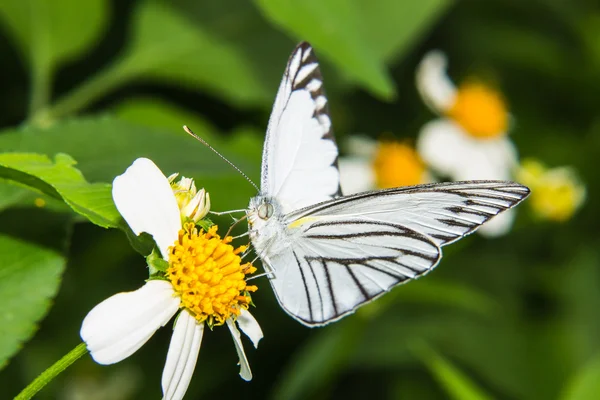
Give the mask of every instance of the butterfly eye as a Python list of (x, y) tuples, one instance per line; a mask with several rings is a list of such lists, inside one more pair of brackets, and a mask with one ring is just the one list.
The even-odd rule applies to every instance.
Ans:
[(273, 208), (272, 204), (268, 203), (264, 203), (259, 206), (258, 211), (258, 215), (261, 219), (265, 220), (270, 218), (273, 214)]

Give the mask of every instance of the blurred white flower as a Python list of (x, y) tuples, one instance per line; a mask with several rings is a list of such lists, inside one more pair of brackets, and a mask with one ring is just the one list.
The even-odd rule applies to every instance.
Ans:
[[(446, 74), (447, 61), (445, 55), (438, 51), (432, 51), (425, 55), (417, 69), (416, 78), (417, 87), (424, 101), (432, 111), (441, 117), (424, 125), (417, 139), (417, 149), (426, 164), (442, 176), (447, 176), (456, 181), (481, 179), (508, 180), (517, 164), (517, 150), (507, 135), (509, 116), (505, 103), (500, 93), (478, 81), (468, 81), (457, 88)], [(508, 211), (494, 218), (480, 228), (478, 232), (488, 236), (496, 236), (504, 234), (510, 229), (514, 216), (514, 211)]]
[[(232, 237), (221, 239), (216, 233), (217, 227), (213, 226), (206, 232), (197, 229), (194, 218), (207, 211), (208, 196), (182, 192), (196, 188), (188, 180), (172, 185), (151, 160), (140, 158), (133, 163), (124, 174), (114, 179), (113, 186), (113, 198), (118, 210), (135, 234), (148, 233), (152, 235), (162, 256), (161, 262), (164, 268), (156, 267), (160, 274), (150, 277), (146, 284), (136, 291), (117, 294), (105, 300), (92, 309), (84, 319), (80, 334), (95, 361), (101, 364), (113, 364), (126, 358), (139, 349), (160, 327), (164, 325), (181, 309), (176, 321), (162, 377), (164, 399), (182, 399), (189, 385), (198, 356), (205, 323), (210, 327), (227, 324), (233, 338), (241, 367), (240, 375), (245, 380), (250, 380), (252, 376), (235, 322), (256, 346), (263, 335), (259, 325), (247, 310), (251, 300), (249, 292), (255, 291), (256, 287), (246, 285), (246, 275), (256, 270), (250, 263), (242, 264), (239, 254), (245, 250), (245, 245), (235, 249), (230, 244)], [(182, 223), (180, 204), (188, 210)]]
[(558, 167), (549, 169), (540, 162), (532, 159), (527, 159), (522, 162), (517, 175), (517, 180), (531, 188), (531, 195), (528, 203), (538, 217), (543, 219), (561, 222), (566, 221), (572, 217), (576, 211), (584, 203), (586, 195), (586, 189), (579, 179), (575, 171), (569, 167)]
[(421, 159), (413, 148), (406, 144), (390, 140), (375, 141), (367, 137), (361, 136), (354, 136), (348, 139), (347, 147), (349, 156), (339, 158), (340, 180), (343, 194), (351, 194), (371, 190), (414, 185), (430, 181), (430, 178)]

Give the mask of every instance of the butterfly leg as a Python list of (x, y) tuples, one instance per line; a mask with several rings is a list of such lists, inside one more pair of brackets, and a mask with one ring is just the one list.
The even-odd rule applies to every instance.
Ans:
[(248, 232), (232, 237), (232, 239), (236, 239), (244, 237), (249, 235), (249, 232)]
[(242, 212), (246, 213), (245, 212), (248, 210), (244, 209), (240, 209), (236, 210), (224, 211), (222, 212), (210, 211), (210, 213), (216, 215), (220, 216), (223, 215), (227, 215)]
[(275, 277), (273, 271), (268, 271), (270, 272), (266, 272), (256, 275), (252, 276), (246, 279), (246, 281), (248, 281), (265, 276), (266, 276), (270, 279), (272, 279)]

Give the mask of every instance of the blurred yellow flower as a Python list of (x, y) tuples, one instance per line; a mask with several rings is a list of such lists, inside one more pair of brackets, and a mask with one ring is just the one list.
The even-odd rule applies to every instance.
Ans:
[(424, 182), (425, 174), (426, 170), (423, 162), (413, 148), (405, 144), (393, 141), (379, 141), (373, 163), (373, 167), (375, 174), (376, 186), (382, 189), (395, 187), (416, 185)]
[(585, 186), (581, 183), (573, 169), (568, 167), (558, 167), (549, 169), (540, 162), (536, 160), (530, 159), (523, 161), (518, 171), (517, 178), (518, 181), (530, 187), (532, 191), (529, 202), (528, 202), (538, 217), (549, 220), (563, 222), (571, 218), (577, 209), (582, 205), (585, 200), (586, 194)]
[(506, 133), (508, 125), (508, 115), (506, 105), (500, 93), (482, 83), (475, 81), (471, 81), (460, 85), (456, 94), (454, 103), (447, 111), (447, 115), (464, 128), (465, 132), (474, 137), (482, 139), (489, 139), (504, 135)]
[[(441, 116), (424, 125), (417, 138), (417, 150), (420, 156), (429, 167), (442, 176), (446, 176), (456, 181), (483, 179), (509, 180), (517, 163), (517, 150), (507, 135), (509, 116), (506, 104), (501, 94), (493, 88), (478, 81), (468, 81), (457, 88), (446, 73), (447, 61), (446, 56), (438, 51), (432, 51), (425, 55), (416, 72), (416, 84), (423, 100), (432, 111)], [(514, 218), (514, 212), (510, 211), (494, 218), (477, 232), (489, 236), (498, 236), (508, 232)]]
[(369, 190), (406, 186), (429, 182), (430, 178), (425, 165), (415, 150), (410, 145), (391, 140), (384, 140), (378, 141), (362, 136), (354, 136), (349, 139), (347, 147), (349, 155), (339, 159), (340, 178), (343, 194), (351, 194)]

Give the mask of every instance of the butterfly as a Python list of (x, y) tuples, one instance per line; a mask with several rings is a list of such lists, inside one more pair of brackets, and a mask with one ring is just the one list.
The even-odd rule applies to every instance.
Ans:
[(496, 215), (516, 205), (528, 196), (530, 189), (517, 183), (502, 181), (472, 181), (428, 184), (375, 191), (343, 196), (340, 187), (340, 176), (337, 165), (338, 149), (332, 132), (327, 99), (323, 90), (323, 80), (313, 48), (305, 42), (298, 45), (290, 57), (278, 91), (268, 125), (263, 151), (260, 192), (250, 200), (247, 216), (251, 243), (269, 275), (278, 302), (285, 311), (306, 326), (320, 326), (338, 320), (399, 285), (425, 275), (437, 266), (442, 256), (441, 248), (462, 238)]

